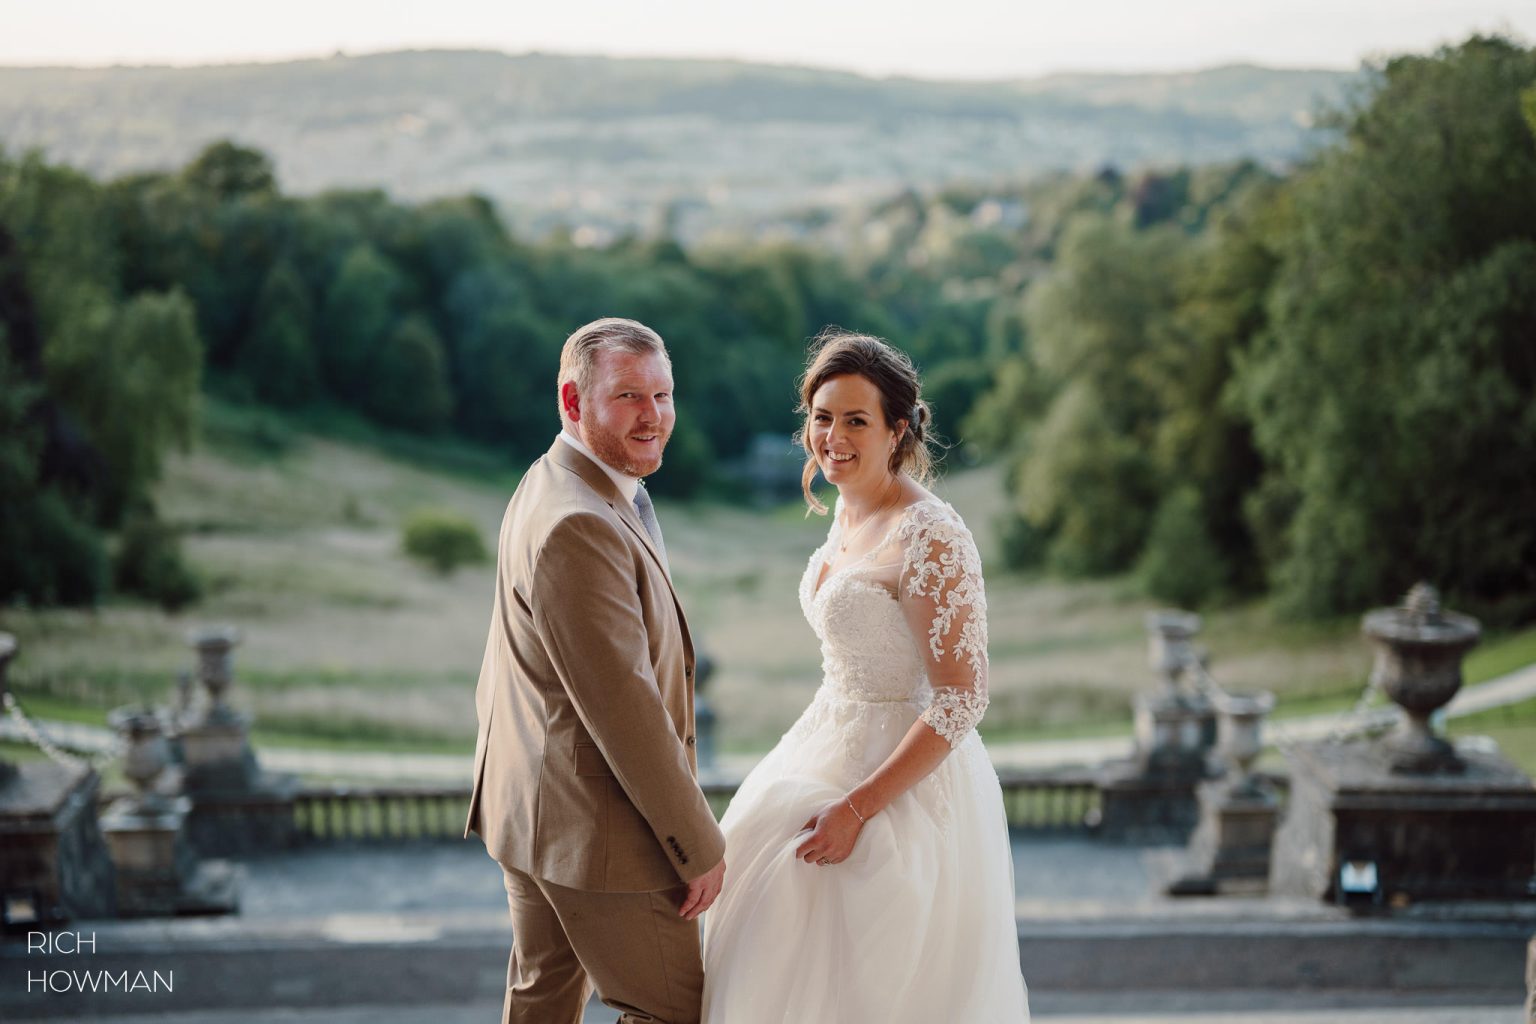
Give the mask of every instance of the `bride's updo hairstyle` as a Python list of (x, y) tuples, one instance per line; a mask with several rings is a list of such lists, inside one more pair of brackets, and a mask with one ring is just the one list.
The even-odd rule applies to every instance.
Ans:
[(809, 366), (800, 381), (800, 403), (796, 411), (805, 416), (800, 441), (809, 456), (802, 475), (802, 489), (809, 507), (818, 514), (825, 515), (829, 509), (815, 497), (811, 485), (819, 469), (811, 438), (813, 396), (831, 378), (844, 375), (858, 375), (875, 386), (881, 397), (881, 412), (889, 429), (905, 419), (907, 426), (899, 436), (888, 464), (891, 473), (904, 472), (923, 485), (932, 478), (934, 461), (927, 432), (932, 413), (921, 397), (921, 381), (909, 356), (882, 339), (829, 326), (812, 342)]

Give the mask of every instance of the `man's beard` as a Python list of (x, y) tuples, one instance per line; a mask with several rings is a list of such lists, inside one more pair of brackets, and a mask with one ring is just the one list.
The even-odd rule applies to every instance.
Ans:
[[(584, 440), (590, 449), (608, 466), (627, 476), (641, 478), (656, 472), (662, 463), (659, 450), (655, 465), (647, 466), (636, 463), (625, 449), (622, 436), (595, 424), (589, 424), (585, 432), (588, 436)], [(670, 435), (663, 436), (659, 428), (655, 431), (661, 440), (659, 448), (663, 450)]]

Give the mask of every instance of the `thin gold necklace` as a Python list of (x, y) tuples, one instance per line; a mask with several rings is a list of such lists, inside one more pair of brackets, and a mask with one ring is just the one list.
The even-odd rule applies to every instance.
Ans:
[[(890, 501), (884, 502), (859, 525), (853, 532), (841, 540), (839, 546), (839, 552), (846, 552), (848, 548), (862, 533), (885, 509), (894, 503), (895, 499), (893, 496)], [(899, 478), (893, 475), (892, 482), (888, 490), (899, 491)]]

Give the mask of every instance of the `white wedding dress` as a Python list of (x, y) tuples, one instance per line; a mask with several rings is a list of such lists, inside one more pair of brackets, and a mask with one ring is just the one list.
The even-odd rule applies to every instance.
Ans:
[[(980, 563), (972, 537), (952, 506), (925, 499), (907, 508), (892, 531), (866, 558), (823, 576), (842, 531), (836, 515), (826, 542), (812, 556), (800, 586), (800, 605), (822, 644), (824, 680), (809, 707), (742, 785), (722, 820), (727, 842), (725, 890), (705, 916), (704, 1022), (713, 1024), (1019, 1024), (1029, 1019), (1016, 930), (1012, 863), (999, 782), (974, 727), (986, 705), (986, 605)], [(874, 772), (919, 718), (951, 742), (952, 751), (931, 774), (866, 823), (848, 860), (831, 866), (808, 865), (794, 857), (805, 821)]]

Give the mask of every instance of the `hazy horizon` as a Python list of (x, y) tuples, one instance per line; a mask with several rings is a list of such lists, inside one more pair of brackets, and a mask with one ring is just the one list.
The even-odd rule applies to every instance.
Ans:
[(827, 6), (811, 0), (781, 0), (771, 12), (721, 6), (711, 0), (661, 0), (642, 9), (608, 0), (588, 0), (509, 11), (486, 0), (442, 0), (427, 11), (383, 8), (357, 0), (272, 0), (259, 8), (228, 10), (182, 0), (146, 0), (130, 7), (101, 0), (61, 0), (12, 18), (0, 43), (0, 67), (175, 67), (288, 62), (413, 50), (477, 50), (506, 53), (676, 60), (724, 60), (850, 72), (875, 78), (906, 77), (934, 80), (1012, 80), (1063, 74), (1178, 73), (1239, 64), (1295, 70), (1354, 70), (1364, 60), (1390, 53), (1426, 52), (1479, 32), (1536, 37), (1536, 4), (1494, 0), (1342, 0), (1255, 0), (1239, 7), (1222, 0), (1173, 0), (1153, 8), (1127, 0), (1041, 9), (998, 0), (952, 0), (936, 20), (931, 6), (907, 0)]
[(878, 73), (851, 67), (731, 55), (689, 54), (625, 54), (575, 50), (525, 49), (444, 45), (440, 46), (402, 46), (370, 50), (344, 50), (222, 60), (190, 61), (42, 62), (34, 63), (0, 60), (0, 70), (191, 70), (199, 68), (273, 66), (337, 59), (363, 59), (405, 53), (436, 53), (495, 54), (512, 58), (541, 57), (669, 62), (734, 63), (789, 69), (848, 74), (876, 80), (914, 80), (936, 82), (971, 82), (979, 84), (1078, 76), (1125, 76), (1198, 73), (1234, 67), (1250, 67), (1276, 71), (1333, 72), (1356, 70), (1360, 65), (1280, 64), (1237, 59), (1184, 67), (1152, 68), (1066, 67), (1045, 71), (981, 78), (930, 75), (900, 72)]

